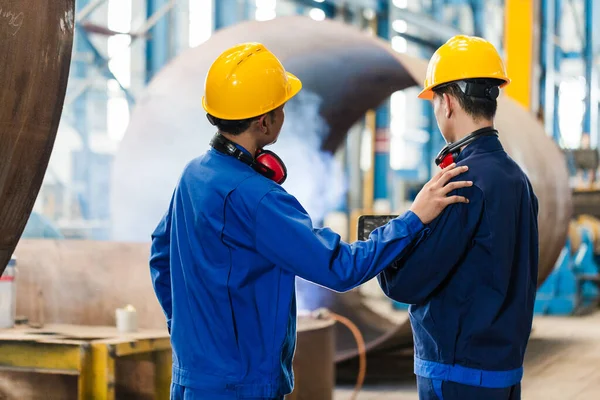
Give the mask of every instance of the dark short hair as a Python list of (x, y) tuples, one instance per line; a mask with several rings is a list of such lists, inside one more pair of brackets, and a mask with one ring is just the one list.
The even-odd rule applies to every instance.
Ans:
[[(251, 124), (255, 121), (262, 117), (262, 115), (246, 119), (238, 120), (227, 120), (218, 118), (208, 114), (207, 116), (210, 122), (217, 127), (217, 129), (221, 132), (227, 133), (234, 136), (238, 135), (244, 132), (249, 129)], [(275, 109), (266, 114), (273, 120), (275, 113)]]
[[(442, 96), (444, 94), (451, 95), (457, 99), (460, 105), (466, 113), (475, 119), (479, 119), (483, 118), (489, 120), (493, 119), (495, 117), (497, 109), (497, 100), (483, 97), (467, 96), (456, 83), (448, 83), (433, 89), (434, 94)], [(495, 79), (470, 79), (465, 81), (467, 82), (499, 87), (502, 81)]]

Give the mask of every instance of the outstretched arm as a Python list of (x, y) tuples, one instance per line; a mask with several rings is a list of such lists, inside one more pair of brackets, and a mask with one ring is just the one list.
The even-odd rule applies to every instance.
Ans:
[(349, 244), (341, 241), (340, 236), (328, 228), (314, 229), (310, 217), (294, 197), (282, 190), (273, 190), (262, 199), (258, 207), (256, 217), (256, 247), (259, 252), (275, 264), (305, 279), (337, 291), (347, 291), (374, 277), (383, 269), (421, 240), (428, 231), (424, 224), (429, 222), (438, 215), (447, 205), (467, 201), (463, 196), (446, 196), (453, 188), (470, 186), (470, 182), (456, 182), (445, 185), (450, 180), (467, 169), (451, 167), (441, 172), (428, 183), (413, 205), (412, 210), (373, 231), (368, 240)]

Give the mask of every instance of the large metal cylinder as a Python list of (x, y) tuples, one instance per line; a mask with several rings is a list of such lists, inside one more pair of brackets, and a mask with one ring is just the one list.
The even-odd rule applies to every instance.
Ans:
[(0, 0), (0, 6), (2, 22), (0, 26), (0, 49), (3, 81), (0, 87), (0, 120), (2, 127), (0, 134), (0, 276), (4, 270), (24, 229), (34, 204), (46, 170), (62, 111), (70, 64), (74, 25), (74, 0), (41, 1), (37, 0)]
[[(114, 237), (118, 240), (147, 240), (168, 205), (172, 191), (185, 164), (206, 150), (214, 128), (207, 123), (201, 104), (205, 75), (212, 61), (228, 47), (243, 41), (261, 41), (280, 58), (287, 69), (298, 76), (304, 82), (304, 90), (286, 106), (286, 121), (280, 140), (274, 148), (286, 162), (290, 176), (284, 187), (298, 198), (314, 218), (322, 217), (328, 206), (324, 194), (336, 191), (337, 177), (331, 173), (336, 167), (329, 153), (341, 145), (349, 128), (369, 109), (374, 108), (394, 92), (422, 83), (426, 69), (426, 61), (395, 53), (386, 43), (341, 23), (330, 21), (317, 22), (304, 17), (286, 17), (264, 22), (246, 22), (218, 32), (208, 42), (184, 53), (157, 75), (135, 109), (115, 163), (112, 202)], [(549, 274), (566, 238), (571, 209), (567, 170), (558, 147), (545, 135), (543, 128), (531, 115), (510, 99), (501, 97), (496, 123), (503, 144), (508, 152), (529, 176), (539, 199), (540, 211), (540, 282)], [(339, 294), (306, 282), (298, 282), (299, 305), (311, 309), (323, 306), (349, 318), (358, 325), (366, 339), (368, 349), (411, 342), (411, 330), (406, 320), (392, 321), (367, 306), (357, 291)], [(336, 338), (336, 360), (343, 360), (356, 355), (353, 338), (341, 327)]]

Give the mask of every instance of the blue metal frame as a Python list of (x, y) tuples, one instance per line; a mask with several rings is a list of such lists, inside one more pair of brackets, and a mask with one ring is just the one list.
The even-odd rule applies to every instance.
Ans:
[(560, 73), (563, 52), (560, 46), (556, 43), (554, 39), (556, 36), (560, 37), (561, 29), (561, 21), (563, 0), (554, 0), (554, 13), (553, 18), (554, 22), (553, 26), (555, 30), (545, 38), (551, 42), (553, 50), (552, 54), (553, 56), (553, 67), (555, 73), (550, 94), (553, 98), (552, 121), (553, 130), (552, 131), (552, 136), (555, 141), (559, 141), (561, 136), (559, 121), (559, 115), (558, 111), (559, 103), (559, 93), (560, 83), (556, 78), (556, 73), (560, 76), (559, 71)]
[[(89, 218), (89, 212), (88, 201), (91, 192), (90, 181), (90, 163), (91, 153), (89, 135), (87, 105), (89, 96), (86, 90), (74, 100), (72, 105), (75, 116), (73, 119), (73, 127), (78, 133), (82, 141), (82, 148), (81, 150), (84, 162), (80, 165), (80, 171), (82, 191), (77, 193), (77, 197), (83, 218)], [(75, 54), (80, 55), (85, 54), (89, 50), (87, 32), (82, 29), (76, 29), (75, 34)], [(76, 60), (71, 70), (73, 75), (83, 84), (87, 78), (88, 64), (84, 61), (80, 60)], [(89, 0), (80, 0), (76, 2), (76, 13), (80, 12), (89, 2)]]
[(480, 0), (471, 0), (470, 5), (472, 12), (473, 16), (474, 34), (475, 36), (484, 37), (484, 30), (486, 23), (486, 10), (484, 1)]
[[(594, 22), (600, 18), (600, 7), (597, 3), (594, 7), (594, 0), (582, 0), (584, 4), (583, 38), (583, 52), (565, 52), (553, 38), (560, 37), (563, 11), (565, 0), (541, 0), (541, 61), (542, 71), (540, 85), (540, 100), (547, 133), (557, 141), (561, 138), (558, 109), (559, 99), (559, 79), (562, 61), (568, 59), (581, 59), (585, 66), (586, 94), (585, 104), (586, 108), (583, 123), (583, 132), (590, 134), (592, 148), (597, 147), (600, 141), (600, 133), (598, 123), (598, 110), (599, 104), (597, 71), (594, 65), (594, 58), (597, 53), (600, 42), (600, 29), (596, 28)], [(568, 0), (571, 6), (573, 6), (573, 0)]]
[(586, 110), (584, 120), (583, 132), (590, 133), (591, 147), (597, 147), (599, 141), (598, 116), (599, 99), (598, 98), (598, 82), (597, 73), (594, 66), (594, 57), (596, 53), (597, 47), (600, 43), (600, 29), (596, 28), (594, 22), (600, 18), (600, 6), (592, 0), (585, 0), (585, 9), (584, 13), (585, 23), (585, 43), (584, 52), (585, 66), (586, 90)]
[(79, 34), (79, 38), (84, 45), (84, 48), (88, 50), (92, 54), (93, 58), (93, 65), (97, 67), (107, 79), (112, 79), (116, 81), (121, 89), (124, 93), (129, 103), (133, 104), (135, 100), (133, 96), (129, 90), (123, 86), (119, 80), (108, 67), (109, 59), (102, 55), (98, 49), (93, 43), (89, 35), (85, 29), (78, 24), (77, 25)]
[(295, 2), (314, 8), (321, 8), (327, 13), (326, 8), (331, 9), (331, 8), (335, 9), (335, 6), (350, 5), (362, 8), (368, 8), (373, 10), (377, 13), (384, 12), (389, 5), (388, 4), (392, 0), (326, 0), (322, 3), (318, 3), (313, 0), (295, 0)]
[(553, 39), (557, 30), (557, 23), (561, 24), (558, 10), (562, 9), (560, 0), (541, 0), (541, 7), (542, 14), (541, 21), (541, 44), (540, 61), (541, 65), (540, 88), (540, 101), (543, 112), (545, 125), (547, 134), (551, 136), (557, 141), (560, 136), (559, 127), (557, 121), (557, 115), (556, 111), (558, 102), (556, 75), (560, 68), (559, 53), (562, 53)]
[[(342, 2), (334, 0), (327, 0), (321, 3), (318, 3), (313, 0), (294, 0), (299, 5), (298, 10), (299, 15), (304, 13), (304, 7), (317, 8), (323, 10), (328, 18), (334, 18), (336, 11), (336, 5), (342, 5)], [(350, 3), (356, 3), (364, 7), (367, 4), (376, 4), (377, 0), (366, 0), (362, 1), (358, 0), (353, 2), (351, 0)]]
[[(146, 83), (150, 82), (157, 72), (165, 66), (172, 56), (171, 51), (172, 47), (170, 33), (170, 22), (168, 18), (163, 17), (149, 30), (150, 38), (147, 42), (146, 51)], [(169, 3), (169, 0), (146, 0), (146, 12), (147, 18), (151, 17), (164, 6)]]
[[(83, 219), (104, 218), (102, 210), (99, 215), (90, 201), (96, 197), (94, 190), (99, 188), (93, 187), (94, 179), (92, 167), (96, 162), (107, 163), (101, 158), (104, 156), (92, 153), (90, 146), (90, 123), (88, 109), (90, 100), (96, 96), (107, 96), (88, 91), (86, 87), (76, 93), (76, 97), (70, 98), (73, 115), (71, 123), (82, 139), (82, 151), (73, 155), (76, 167), (73, 180), (78, 183), (81, 188), (76, 194)], [(96, 67), (105, 78), (115, 80), (123, 91), (129, 103), (134, 104), (134, 98), (130, 91), (126, 88), (122, 84), (109, 68), (109, 60), (93, 42), (83, 23), (96, 8), (89, 10), (84, 17), (80, 14), (88, 5), (92, 4), (92, 0), (77, 0), (76, 5), (78, 19), (84, 19), (76, 21), (75, 44), (74, 48), (76, 53), (71, 71), (72, 76), (84, 84), (88, 78), (88, 70), (90, 65)], [(169, 35), (170, 22), (163, 15), (149, 32), (151, 37), (147, 42), (147, 55), (146, 81), (150, 80), (158, 70), (164, 66), (172, 55), (170, 49), (172, 48)], [(170, 2), (166, 0), (147, 0), (147, 16), (151, 16), (158, 10)], [(91, 63), (84, 58), (91, 55)]]
[[(214, 21), (215, 31), (235, 24), (240, 21), (239, 20), (237, 11), (239, 7), (238, 0), (219, 0), (214, 2)], [(246, 14), (250, 13), (249, 12), (249, 4), (248, 0), (244, 0), (245, 4), (244, 3)]]
[[(390, 101), (388, 99), (376, 109), (376, 138), (374, 168), (374, 199), (389, 199), (388, 194), (388, 188), (389, 184), (388, 179), (390, 168), (390, 160), (389, 145), (390, 139), (389, 135), (390, 119)], [(389, 3), (382, 3), (377, 18), (377, 35), (386, 40), (390, 40)], [(379, 141), (389, 144), (386, 151), (379, 151), (377, 143)]]

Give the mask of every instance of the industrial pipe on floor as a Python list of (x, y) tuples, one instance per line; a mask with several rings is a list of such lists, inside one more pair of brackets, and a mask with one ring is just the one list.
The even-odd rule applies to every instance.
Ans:
[[(246, 41), (261, 41), (280, 58), (287, 69), (304, 81), (304, 91), (286, 106), (286, 122), (279, 141), (273, 148), (286, 162), (290, 176), (284, 187), (298, 198), (314, 218), (322, 217), (334, 203), (335, 195), (328, 204), (327, 193), (344, 193), (335, 174), (336, 164), (331, 155), (343, 142), (349, 128), (370, 109), (374, 108), (394, 92), (423, 83), (427, 62), (394, 52), (388, 44), (341, 23), (330, 21), (317, 22), (305, 17), (285, 17), (265, 22), (246, 22), (217, 32), (205, 43), (184, 53), (162, 70), (151, 83), (135, 109), (115, 162), (112, 190), (114, 239), (146, 241), (168, 205), (172, 191), (185, 164), (206, 150), (214, 129), (206, 120), (201, 104), (205, 75), (212, 61), (229, 46)], [(567, 169), (558, 147), (545, 135), (543, 127), (526, 111), (505, 96), (499, 100), (497, 124), (503, 146), (528, 175), (539, 198), (540, 219), (540, 283), (547, 277), (565, 242), (571, 213), (571, 202)], [(306, 282), (298, 282), (298, 303), (309, 310), (324, 306), (356, 323), (367, 340), (367, 350), (411, 342), (410, 324), (393, 322), (367, 306), (357, 291), (339, 294)], [(354, 357), (356, 353), (353, 337), (340, 326), (337, 335), (336, 359), (340, 361)]]

